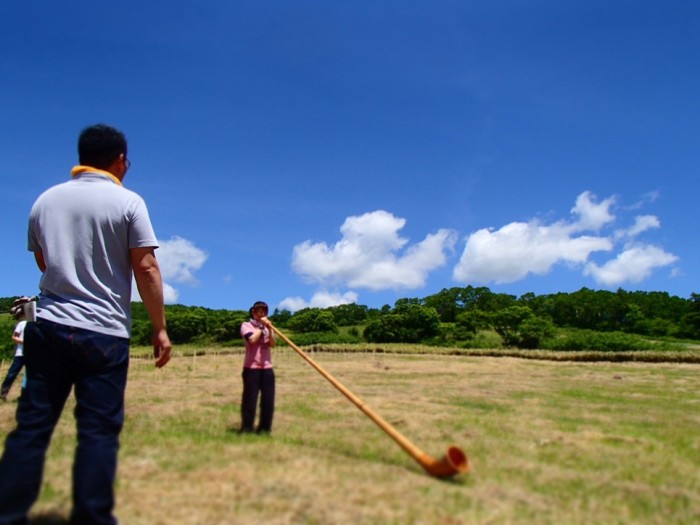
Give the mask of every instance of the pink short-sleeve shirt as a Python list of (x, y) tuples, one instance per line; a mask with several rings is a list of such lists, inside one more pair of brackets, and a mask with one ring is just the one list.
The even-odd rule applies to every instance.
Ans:
[(246, 351), (244, 363), (244, 368), (261, 369), (268, 369), (272, 368), (271, 356), (270, 337), (269, 330), (263, 327), (263, 336), (254, 343), (250, 342), (249, 338), (255, 331), (260, 329), (261, 324), (252, 319), (249, 321), (242, 323), (240, 332), (245, 342)]

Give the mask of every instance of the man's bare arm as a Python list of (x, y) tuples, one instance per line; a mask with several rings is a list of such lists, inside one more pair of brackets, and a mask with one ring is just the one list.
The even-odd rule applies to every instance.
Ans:
[(135, 279), (139, 293), (147, 311), (153, 327), (152, 343), (157, 367), (164, 367), (170, 359), (172, 346), (167, 333), (164, 309), (163, 289), (161, 273), (155, 254), (155, 249), (151, 247), (135, 248), (130, 250), (130, 257)]
[(35, 259), (37, 266), (43, 274), (46, 270), (46, 265), (44, 257), (42, 251), (35, 251), (34, 254)]

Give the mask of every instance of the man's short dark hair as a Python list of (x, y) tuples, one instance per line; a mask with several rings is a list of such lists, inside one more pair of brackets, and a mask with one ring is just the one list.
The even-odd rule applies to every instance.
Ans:
[(79, 160), (80, 164), (104, 170), (108, 169), (122, 154), (126, 157), (127, 151), (127, 142), (124, 134), (120, 131), (110, 126), (102, 124), (97, 124), (84, 129), (79, 136), (78, 147)]

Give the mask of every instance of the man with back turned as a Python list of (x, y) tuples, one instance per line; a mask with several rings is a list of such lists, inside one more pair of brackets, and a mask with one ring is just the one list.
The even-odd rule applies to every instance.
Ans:
[(153, 326), (152, 340), (156, 367), (162, 367), (170, 360), (171, 344), (166, 330), (161, 273), (155, 255), (158, 245), (144, 200), (121, 184), (130, 166), (125, 135), (115, 128), (99, 124), (83, 129), (78, 141), (79, 165), (73, 168), (70, 179), (47, 190), (34, 203), (29, 216), (28, 244), (42, 273), (36, 321), (27, 323), (24, 336), (24, 351), (27, 380), (26, 390), (19, 399), (16, 416), (17, 426), (7, 437), (0, 465), (0, 525), (26, 524), (28, 512), (40, 493), (46, 449), (69, 394), (74, 388), (77, 441), (73, 467), (73, 494), (71, 524), (117, 524), (113, 511), (119, 437), (124, 422), (124, 399), (129, 359), (131, 284), (133, 275)]

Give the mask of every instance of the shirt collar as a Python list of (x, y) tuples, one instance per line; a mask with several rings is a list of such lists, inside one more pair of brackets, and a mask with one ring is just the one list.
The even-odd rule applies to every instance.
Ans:
[(107, 177), (120, 186), (122, 186), (122, 182), (114, 175), (107, 171), (95, 168), (90, 166), (79, 165), (72, 168), (71, 173), (71, 177), (75, 178), (84, 173), (93, 173), (105, 176)]

